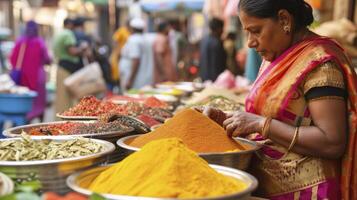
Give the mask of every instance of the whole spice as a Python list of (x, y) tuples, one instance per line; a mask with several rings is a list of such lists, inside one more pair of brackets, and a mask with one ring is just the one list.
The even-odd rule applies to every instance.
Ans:
[(100, 133), (121, 132), (125, 132), (130, 131), (130, 128), (122, 123), (118, 121), (110, 122), (103, 122), (99, 121), (101, 122), (86, 123), (76, 122), (69, 122), (58, 124), (43, 126), (37, 128), (33, 128), (29, 130), (28, 134), (31, 135), (70, 135), (89, 134)]
[(110, 112), (114, 112), (122, 114), (126, 114), (128, 112), (127, 111), (124, 105), (117, 105), (111, 102), (107, 101), (102, 101), (93, 96), (87, 96), (82, 98), (78, 104), (71, 108), (67, 111), (63, 112), (62, 115), (67, 116), (97, 116)]
[(54, 141), (46, 139), (40, 140), (33, 140), (27, 135), (23, 133), (21, 140), (15, 140), (0, 141), (0, 160), (5, 161), (17, 161), (48, 160), (68, 158), (90, 155), (101, 151), (102, 147), (100, 144), (94, 142), (89, 139), (83, 138), (77, 138), (72, 140), (64, 141)]
[(225, 111), (235, 111), (242, 110), (244, 106), (245, 105), (240, 104), (237, 102), (227, 98), (220, 96), (213, 95), (206, 98), (195, 104), (189, 105), (189, 107), (196, 106), (208, 106), (212, 107)]
[(102, 115), (106, 115), (109, 113), (123, 115), (127, 115), (135, 117), (139, 115), (144, 114), (148, 115), (159, 121), (163, 121), (168, 118), (172, 117), (172, 113), (170, 111), (157, 107), (151, 107), (135, 102), (131, 102), (124, 104), (118, 105), (113, 103), (109, 101), (102, 101), (93, 96), (89, 96), (82, 98), (78, 104), (71, 108), (67, 111), (63, 112), (62, 115), (67, 116), (92, 116), (102, 118)]
[(219, 173), (210, 167), (207, 162), (202, 159), (184, 145), (181, 140), (174, 138), (153, 141), (146, 145), (139, 151), (130, 155), (122, 161), (110, 167), (95, 178), (95, 179), (88, 188), (94, 192), (101, 193), (164, 198), (205, 198), (226, 195), (244, 190), (247, 186), (243, 181), (229, 177)]
[(224, 129), (216, 123), (207, 117), (200, 113), (192, 109), (187, 109), (180, 112), (172, 118), (159, 127), (153, 131), (147, 134), (140, 136), (136, 138), (132, 141), (128, 141), (128, 144), (135, 147), (141, 147), (147, 143), (154, 140), (165, 138), (170, 138), (175, 137), (179, 138), (191, 149), (199, 153), (212, 152), (218, 152), (237, 151), (247, 149), (243, 145), (228, 137)]

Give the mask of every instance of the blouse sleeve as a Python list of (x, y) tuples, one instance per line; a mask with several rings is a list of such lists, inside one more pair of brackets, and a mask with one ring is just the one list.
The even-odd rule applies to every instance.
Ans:
[(336, 98), (346, 98), (345, 84), (343, 75), (336, 63), (330, 61), (323, 64), (315, 69), (309, 74), (307, 76), (304, 82), (303, 87), (304, 94), (306, 99), (309, 100), (317, 99), (323, 97)]

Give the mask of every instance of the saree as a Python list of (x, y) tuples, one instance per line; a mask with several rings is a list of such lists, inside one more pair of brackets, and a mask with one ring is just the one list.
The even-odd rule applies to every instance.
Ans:
[[(266, 186), (263, 190), (266, 196), (273, 199), (313, 199), (328, 198), (329, 193), (334, 193), (330, 199), (337, 199), (341, 198), (339, 192), (344, 200), (357, 199), (357, 150), (357, 75), (351, 66), (349, 58), (345, 54), (343, 49), (335, 42), (329, 38), (321, 37), (313, 37), (305, 40), (291, 47), (287, 50), (279, 57), (271, 63), (264, 62), (259, 75), (246, 99), (246, 111), (264, 116), (269, 116), (273, 118), (284, 122), (291, 121), (288, 110), (288, 106), (300, 84), (302, 83), (309, 73), (319, 66), (327, 62), (333, 62), (337, 64), (343, 74), (348, 95), (348, 117), (349, 123), (348, 144), (345, 154), (342, 159), (342, 165), (340, 160), (327, 160), (300, 155), (292, 152), (286, 153), (287, 149), (261, 137), (258, 136), (254, 139), (264, 141), (264, 146), (258, 154), (257, 174), (255, 174), (261, 183)], [(297, 126), (294, 122), (289, 124)], [(335, 187), (341, 186), (339, 190)]]
[(26, 43), (26, 48), (21, 69), (20, 85), (28, 87), (29, 89), (37, 92), (37, 96), (34, 100), (33, 106), (31, 111), (27, 115), (27, 120), (31, 120), (44, 114), (46, 106), (46, 87), (45, 89), (46, 81), (46, 73), (44, 69), (44, 64), (49, 63), (50, 59), (45, 43), (43, 39), (39, 37), (29, 37), (23, 36), (17, 41), (10, 57), (10, 61), (13, 67), (15, 67), (20, 50), (22, 44)]

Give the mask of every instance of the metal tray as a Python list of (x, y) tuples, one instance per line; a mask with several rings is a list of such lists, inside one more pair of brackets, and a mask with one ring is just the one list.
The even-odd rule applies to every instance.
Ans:
[(70, 116), (62, 115), (58, 113), (57, 112), (56, 117), (60, 118), (64, 120), (97, 120), (98, 118), (98, 116)]
[[(69, 122), (78, 123), (93, 123), (97, 121), (56, 121), (58, 122), (39, 123), (20, 126), (15, 127), (7, 129), (3, 131), (3, 135), (7, 137), (20, 137), (22, 131), (27, 132), (34, 128), (38, 128), (40, 127), (53, 125), (62, 124)], [(108, 140), (112, 138), (116, 138), (128, 135), (134, 131), (134, 127), (128, 127), (128, 130), (122, 131), (117, 131), (98, 133), (78, 134), (72, 135), (68, 135), (48, 136), (49, 137), (54, 137), (73, 136), (79, 136), (89, 138), (101, 139)]]
[[(79, 170), (89, 169), (88, 168), (105, 164), (107, 162), (109, 154), (114, 151), (115, 147), (112, 143), (103, 140), (91, 139), (93, 141), (100, 144), (104, 147), (102, 151), (91, 155), (63, 159), (30, 161), (0, 161), (0, 171), (10, 177), (14, 181), (18, 183), (29, 181), (33, 181), (39, 183), (42, 191), (51, 191), (63, 194), (69, 192), (70, 190), (65, 183), (67, 176)], [(65, 141), (74, 139), (76, 137), (67, 136), (63, 136), (55, 138), (48, 136), (32, 136), (31, 138), (35, 140), (50, 139), (56, 141)], [(22, 138), (9, 138), (5, 139), (1, 139), (0, 141), (13, 140), (19, 140)]]
[[(195, 200), (241, 200), (246, 199), (250, 197), (252, 192), (257, 188), (258, 182), (255, 177), (247, 173), (240, 170), (234, 169), (227, 167), (216, 165), (209, 165), (218, 172), (227, 176), (244, 181), (248, 186), (245, 190), (228, 195), (210, 198), (195, 198)], [(103, 171), (110, 166), (105, 166), (103, 167), (98, 167), (82, 172), (78, 172), (72, 175), (67, 178), (67, 185), (73, 190), (77, 192), (88, 196), (92, 194), (92, 192), (86, 188), (79, 186), (79, 182), (82, 180), (86, 182), (91, 182), (95, 178)], [(177, 198), (155, 198), (132, 196), (119, 195), (107, 194), (100, 194), (109, 200), (173, 200)]]

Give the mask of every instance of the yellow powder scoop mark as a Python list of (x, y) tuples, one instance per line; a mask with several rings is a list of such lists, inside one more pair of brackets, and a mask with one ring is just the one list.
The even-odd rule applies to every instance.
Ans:
[(164, 139), (151, 142), (146, 145), (139, 151), (132, 154), (122, 161), (114, 165), (100, 174), (93, 182), (90, 186), (89, 189), (95, 192), (100, 193), (163, 198), (203, 198), (227, 195), (244, 190), (247, 186), (244, 182), (224, 175), (219, 173), (210, 167), (207, 162), (196, 155), (196, 153), (189, 149), (178, 138), (172, 138), (168, 139)]
[(246, 150), (246, 147), (227, 136), (226, 131), (220, 126), (215, 122), (202, 114), (192, 109), (187, 109), (182, 111), (177, 114), (162, 125), (153, 131), (147, 134), (138, 137), (131, 141), (126, 142), (128, 145), (141, 148), (140, 147), (151, 141), (159, 139), (176, 137), (179, 138), (192, 150), (199, 153), (205, 153), (222, 152), (233, 151)]

